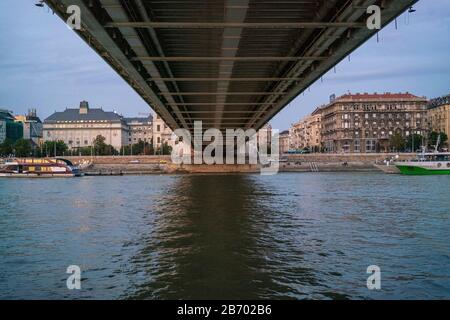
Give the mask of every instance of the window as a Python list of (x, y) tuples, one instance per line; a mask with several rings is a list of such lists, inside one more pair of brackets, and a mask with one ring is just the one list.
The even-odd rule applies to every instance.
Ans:
[(374, 140), (367, 140), (366, 143), (366, 151), (367, 153), (371, 153), (376, 151), (376, 141)]
[(157, 132), (160, 132), (160, 125), (157, 125)]
[(360, 148), (360, 140), (355, 140), (354, 143), (354, 151), (359, 153), (361, 151)]
[(346, 141), (343, 146), (343, 152), (348, 153), (350, 150), (350, 143), (347, 141)]

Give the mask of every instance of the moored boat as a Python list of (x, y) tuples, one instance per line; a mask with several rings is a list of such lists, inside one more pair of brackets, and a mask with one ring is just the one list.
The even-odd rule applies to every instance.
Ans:
[(15, 159), (6, 161), (0, 169), (0, 177), (23, 177), (27, 178), (42, 177), (71, 177), (82, 176), (81, 172), (70, 160), (59, 158), (54, 159), (48, 158), (26, 158), (24, 159)]
[(450, 175), (450, 153), (423, 153), (418, 155), (418, 159), (414, 161), (396, 162), (395, 165), (400, 171), (403, 175)]

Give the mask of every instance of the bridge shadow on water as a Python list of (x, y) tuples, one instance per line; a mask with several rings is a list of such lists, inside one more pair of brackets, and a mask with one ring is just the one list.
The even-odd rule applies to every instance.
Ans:
[[(272, 194), (262, 188), (252, 176), (238, 175), (210, 176), (195, 175), (197, 176), (182, 176), (164, 192), (165, 196), (157, 200), (151, 210), (156, 214), (150, 234), (141, 235), (142, 248), (130, 260), (132, 273), (141, 275), (141, 280), (122, 298), (135, 299), (252, 299), (275, 298), (284, 299), (298, 297), (299, 293), (293, 292), (290, 274), (306, 286), (314, 286), (316, 281), (308, 268), (302, 268), (302, 251), (284, 246), (281, 232), (271, 232), (271, 221), (278, 213), (270, 206)], [(295, 257), (295, 266), (290, 264), (289, 257)]]

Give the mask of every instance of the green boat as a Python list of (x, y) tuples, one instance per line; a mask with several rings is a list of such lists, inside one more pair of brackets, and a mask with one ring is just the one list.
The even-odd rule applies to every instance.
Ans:
[(414, 161), (396, 162), (395, 165), (400, 171), (403, 175), (450, 175), (450, 153), (422, 153), (418, 155), (418, 159)]

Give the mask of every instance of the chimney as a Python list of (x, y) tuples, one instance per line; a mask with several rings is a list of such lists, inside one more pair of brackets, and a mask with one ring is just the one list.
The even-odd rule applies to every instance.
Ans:
[(87, 114), (89, 109), (89, 105), (87, 101), (82, 101), (81, 103), (80, 101), (79, 113), (82, 114)]

